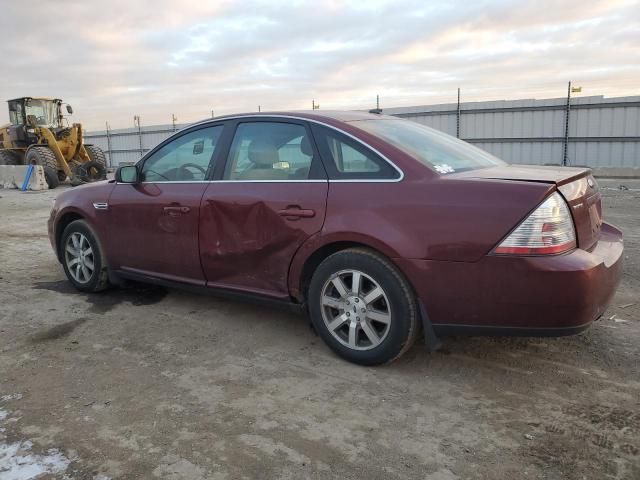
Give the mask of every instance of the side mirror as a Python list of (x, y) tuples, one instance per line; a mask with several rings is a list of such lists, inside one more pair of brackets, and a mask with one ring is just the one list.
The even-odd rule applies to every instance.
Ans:
[(71, 105), (67, 104), (66, 106), (66, 110), (69, 115), (73, 114), (73, 107), (72, 109)]
[(135, 184), (140, 183), (140, 174), (138, 168), (134, 165), (128, 165), (126, 166), (122, 166), (117, 169), (115, 174), (115, 178), (118, 183)]

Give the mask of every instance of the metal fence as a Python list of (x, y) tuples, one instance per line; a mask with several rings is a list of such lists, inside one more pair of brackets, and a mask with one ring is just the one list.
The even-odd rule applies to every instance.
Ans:
[[(601, 174), (616, 175), (640, 175), (640, 96), (611, 98), (592, 96), (571, 99), (569, 111), (566, 98), (531, 100), (472, 102), (382, 109), (382, 113), (408, 119), (459, 137), (511, 163), (524, 164), (589, 166)], [(184, 125), (162, 125), (93, 132), (86, 134), (87, 143), (93, 143), (105, 149), (111, 166), (137, 161), (146, 152)]]

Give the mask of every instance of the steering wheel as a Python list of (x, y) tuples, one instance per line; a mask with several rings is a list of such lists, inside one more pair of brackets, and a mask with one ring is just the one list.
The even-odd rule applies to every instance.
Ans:
[(198, 170), (202, 175), (203, 180), (206, 176), (206, 170), (201, 166), (194, 163), (187, 163), (179, 166), (179, 170), (187, 172), (191, 175), (192, 178), (196, 178), (195, 177), (192, 172), (187, 169), (192, 168)]

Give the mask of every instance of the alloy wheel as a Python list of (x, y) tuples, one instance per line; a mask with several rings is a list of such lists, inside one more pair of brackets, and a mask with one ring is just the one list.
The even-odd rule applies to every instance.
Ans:
[(78, 232), (73, 232), (67, 239), (65, 247), (65, 258), (67, 269), (75, 281), (82, 284), (88, 283), (92, 277), (95, 269), (94, 254), (93, 250), (86, 236)]
[(320, 301), (323, 320), (330, 334), (348, 348), (356, 350), (368, 350), (376, 347), (381, 344), (389, 333), (392, 319), (390, 306), (387, 295), (380, 285), (370, 276), (359, 270), (351, 269), (340, 271), (331, 276), (324, 284)]

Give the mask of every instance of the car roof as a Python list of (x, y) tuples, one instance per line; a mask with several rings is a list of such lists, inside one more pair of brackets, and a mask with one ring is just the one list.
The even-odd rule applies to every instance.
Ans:
[(325, 110), (321, 111), (315, 110), (299, 110), (297, 111), (279, 111), (257, 112), (251, 112), (226, 115), (207, 120), (210, 121), (216, 121), (240, 117), (255, 117), (284, 116), (320, 121), (327, 120), (334, 120), (340, 122), (347, 122), (365, 120), (375, 120), (397, 118), (388, 116), (359, 111), (337, 110)]

